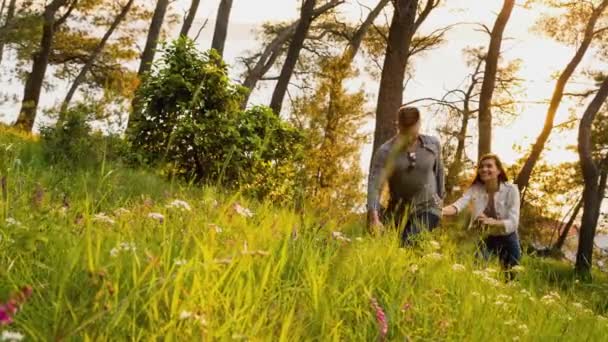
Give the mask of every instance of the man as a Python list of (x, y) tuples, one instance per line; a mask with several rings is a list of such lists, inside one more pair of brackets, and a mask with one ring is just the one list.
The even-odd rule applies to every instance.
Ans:
[(413, 236), (426, 229), (432, 230), (440, 224), (442, 202), (445, 195), (443, 163), (441, 159), (441, 146), (438, 139), (430, 136), (420, 134), (421, 120), (418, 108), (403, 106), (398, 110), (397, 119), (398, 133), (379, 148), (374, 155), (372, 162), (368, 183), (368, 215), (369, 225), (376, 230), (382, 230), (383, 226), (381, 222), (381, 210), (379, 202), (381, 190), (385, 182), (388, 181), (390, 198), (386, 212), (393, 220), (396, 227), (401, 228), (405, 215), (409, 216), (402, 234), (402, 245), (408, 244)]

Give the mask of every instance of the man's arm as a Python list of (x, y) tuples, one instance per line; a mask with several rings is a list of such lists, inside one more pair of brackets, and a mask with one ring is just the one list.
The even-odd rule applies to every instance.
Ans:
[(386, 145), (382, 145), (375, 153), (372, 159), (368, 181), (367, 204), (369, 220), (373, 223), (377, 223), (380, 221), (378, 212), (380, 205), (380, 195), (381, 189), (387, 177), (387, 171), (386, 164), (389, 151)]

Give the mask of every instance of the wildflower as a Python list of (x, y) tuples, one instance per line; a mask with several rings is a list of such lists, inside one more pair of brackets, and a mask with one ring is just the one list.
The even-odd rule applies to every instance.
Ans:
[(485, 276), (485, 273), (482, 271), (476, 270), (475, 269), (472, 273), (477, 276), (483, 276), (481, 277)]
[(437, 261), (441, 260), (443, 257), (443, 255), (439, 253), (435, 252), (433, 252), (424, 256), (425, 260), (426, 259)]
[(497, 270), (491, 267), (489, 267), (485, 269), (485, 273), (489, 274), (493, 274), (497, 272)]
[(509, 321), (505, 321), (504, 324), (508, 326), (512, 326), (516, 324), (517, 322), (514, 320), (507, 320)]
[(5, 221), (8, 227), (9, 226), (21, 226), (21, 223), (13, 218), (11, 217), (7, 217)]
[(412, 264), (410, 267), (410, 272), (415, 273), (419, 270), (419, 266), (416, 264)]
[(592, 315), (593, 313), (593, 311), (591, 309), (587, 308), (582, 311), (586, 314)]
[(244, 217), (253, 217), (254, 215), (254, 213), (249, 209), (242, 206), (238, 203), (234, 203), (233, 206), (234, 211), (238, 214)]
[(573, 302), (575, 303), (572, 303), (572, 307), (573, 306), (579, 309), (583, 309), (584, 307), (581, 303), (577, 302)]
[(498, 294), (500, 295), (497, 295), (497, 299), (506, 301), (510, 301), (512, 298), (513, 297), (506, 295), (502, 294)]
[(356, 237), (355, 240), (359, 242), (362, 242), (363, 240), (363, 238), (361, 237)]
[(517, 327), (525, 334), (528, 333), (529, 330), (526, 324), (521, 324)]
[(159, 221), (161, 223), (165, 222), (164, 221), (164, 215), (163, 215), (159, 213), (153, 212), (148, 214), (148, 218), (150, 218)]
[(209, 227), (215, 230), (218, 234), (223, 232), (223, 229), (219, 226), (215, 224), (211, 223), (210, 225), (209, 223)]
[(531, 297), (531, 293), (527, 290), (526, 289), (522, 289), (520, 292), (525, 295), (529, 297)]
[(19, 292), (12, 294), (7, 302), (3, 304), (0, 303), (0, 327), (11, 324), (13, 320), (14, 315), (18, 312), (20, 308), (31, 295), (33, 291), (30, 286), (26, 286), (21, 288)]
[(505, 306), (508, 304), (500, 300), (498, 300), (493, 303), (497, 306)]
[(187, 260), (183, 259), (177, 259), (179, 260), (175, 260), (174, 263), (177, 266), (182, 266), (186, 264), (187, 262)]
[(246, 340), (249, 338), (245, 335), (241, 334), (234, 334), (231, 336), (233, 340)]
[(597, 318), (600, 321), (604, 322), (608, 321), (608, 318), (602, 315), (598, 315)]
[(340, 241), (347, 242), (347, 243), (351, 242), (351, 239), (343, 235), (343, 233), (338, 231), (334, 231), (333, 233), (332, 231), (332, 237), (337, 240)]
[(512, 270), (516, 272), (521, 272), (525, 271), (525, 268), (524, 267), (520, 265), (515, 265), (517, 266), (512, 267)]
[(1, 337), (0, 335), (0, 340), (3, 341), (19, 341), (23, 340), (24, 336), (20, 333), (19, 332), (3, 331)]
[(112, 225), (115, 224), (115, 221), (104, 213), (99, 213), (95, 215), (94, 214), (93, 221), (100, 222)]
[(134, 243), (132, 242), (121, 242), (115, 247), (110, 250), (110, 256), (112, 257), (116, 257), (121, 252), (130, 252), (128, 251), (134, 252), (136, 251), (136, 247)]
[(120, 250), (117, 248), (112, 248), (110, 251), (110, 255), (111, 257), (115, 257), (119, 254)]
[(182, 311), (180, 314), (179, 319), (181, 320), (185, 320), (190, 318), (194, 315), (190, 312), (186, 311)]
[(512, 339), (512, 341), (516, 342), (514, 341), (520, 341), (520, 337), (519, 336), (514, 336)]
[(456, 264), (452, 265), (452, 267), (453, 272), (454, 271), (461, 272), (466, 270), (466, 267), (464, 265), (460, 264)]
[(370, 301), (371, 301), (371, 305), (376, 315), (376, 319), (379, 327), (381, 340), (384, 340), (388, 332), (388, 321), (384, 312), (384, 311), (377, 301), (376, 298), (372, 297)]
[(408, 302), (406, 302), (402, 307), (401, 311), (404, 312), (405, 312), (410, 309), (411, 309), (412, 305)]
[(124, 208), (119, 208), (113, 211), (116, 216), (122, 216), (127, 214), (131, 212), (130, 211)]
[(474, 291), (470, 293), (472, 294), (471, 295), (477, 298), (481, 298), (481, 294), (479, 292), (475, 291)]
[(436, 241), (435, 240), (431, 240), (429, 243), (431, 247), (433, 250), (437, 250), (441, 249), (441, 245)]
[(176, 199), (167, 205), (168, 208), (172, 208), (184, 210), (189, 211), (191, 211), (191, 206), (186, 202), (182, 200)]

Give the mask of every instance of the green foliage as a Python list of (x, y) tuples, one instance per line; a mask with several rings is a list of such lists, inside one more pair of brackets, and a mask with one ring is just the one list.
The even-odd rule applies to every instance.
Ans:
[(294, 192), (293, 175), (297, 172), (296, 162), (300, 160), (303, 137), (300, 132), (281, 120), (266, 107), (257, 107), (244, 111), (239, 108), (245, 89), (231, 82), (227, 74), (227, 67), (214, 50), (202, 54), (196, 50), (192, 41), (186, 38), (181, 38), (165, 48), (163, 56), (141, 87), (139, 95), (142, 112), (136, 114), (135, 128), (131, 134), (133, 146), (144, 154), (146, 162), (162, 166), (168, 173), (204, 182), (218, 182), (233, 189), (246, 189), (253, 194), (261, 196), (271, 195), (293, 200)]
[(83, 104), (78, 104), (62, 115), (55, 125), (42, 127), (40, 133), (42, 151), (47, 162), (70, 167), (95, 168), (99, 166), (106, 160), (117, 160), (128, 154), (125, 141), (117, 136), (105, 136), (100, 132), (93, 132), (90, 123), (91, 108)]
[(363, 145), (367, 140), (367, 135), (358, 131), (369, 114), (364, 111), (365, 95), (363, 91), (351, 93), (346, 90), (343, 81), (356, 74), (345, 58), (329, 58), (318, 62), (323, 71), (318, 78), (318, 86), (312, 94), (306, 94), (297, 99), (294, 106), (293, 121), (307, 132), (308, 139), (306, 147), (305, 174), (304, 188), (306, 196), (316, 208), (339, 208), (346, 212), (363, 203), (363, 175), (360, 165), (360, 152)]

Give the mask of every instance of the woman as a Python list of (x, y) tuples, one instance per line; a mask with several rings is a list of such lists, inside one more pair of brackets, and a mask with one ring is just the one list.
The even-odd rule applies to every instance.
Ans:
[(470, 223), (481, 229), (485, 236), (482, 242), (481, 247), (486, 257), (490, 254), (497, 255), (504, 269), (508, 269), (519, 264), (521, 256), (521, 250), (518, 235), (518, 230), (520, 211), (520, 202), (519, 191), (516, 185), (509, 183), (500, 159), (495, 154), (489, 154), (482, 157), (479, 163), (476, 177), (471, 187), (464, 193), (462, 197), (453, 204), (444, 208), (442, 212), (443, 216), (452, 216), (462, 212), (471, 201), (474, 220)]
[(441, 146), (438, 139), (420, 133), (421, 123), (421, 112), (415, 107), (402, 106), (398, 111), (396, 117), (398, 133), (381, 146), (375, 153), (372, 161), (368, 184), (368, 211), (369, 225), (375, 229), (382, 229), (380, 201), (380, 194), (383, 184), (388, 183), (390, 198), (386, 212), (392, 219), (396, 227), (401, 228), (403, 222), (407, 219), (402, 235), (402, 245), (407, 245), (415, 235), (425, 230), (432, 230), (439, 226), (442, 208), (442, 200), (444, 196), (444, 173), (441, 155)]

